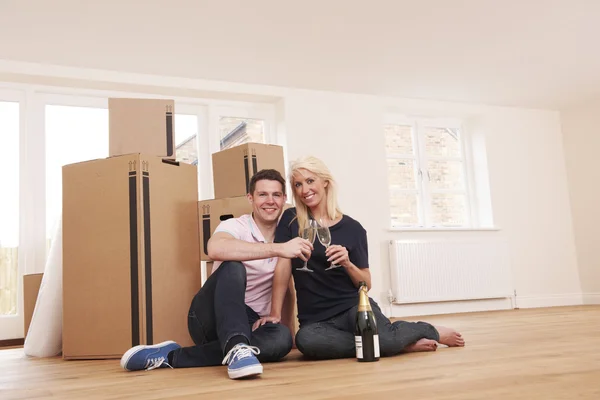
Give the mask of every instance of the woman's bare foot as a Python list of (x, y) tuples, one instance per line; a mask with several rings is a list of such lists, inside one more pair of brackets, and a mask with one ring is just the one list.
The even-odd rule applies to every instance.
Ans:
[(461, 334), (454, 330), (453, 329), (441, 326), (435, 326), (440, 336), (439, 343), (446, 345), (450, 347), (464, 347), (465, 343), (464, 339)]
[(437, 349), (437, 345), (436, 341), (427, 339), (421, 339), (411, 345), (407, 346), (404, 350), (404, 352), (417, 352), (434, 351)]

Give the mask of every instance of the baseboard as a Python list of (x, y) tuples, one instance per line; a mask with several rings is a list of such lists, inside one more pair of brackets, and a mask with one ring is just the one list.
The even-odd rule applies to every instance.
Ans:
[(512, 298), (469, 301), (460, 301), (437, 303), (397, 304), (391, 304), (379, 303), (384, 314), (390, 318), (413, 316), (435, 315), (474, 312), (505, 310), (516, 308), (535, 308), (569, 306), (574, 306), (588, 304), (600, 304), (600, 293), (572, 293), (570, 294), (561, 294), (537, 296), (517, 296), (513, 305)]
[(454, 301), (434, 303), (398, 304), (392, 304), (390, 312), (390, 306), (379, 303), (384, 314), (390, 318), (449, 314), (475, 312), (505, 310), (513, 309), (511, 298), (503, 298), (501, 299), (471, 300), (467, 301)]
[(22, 338), (18, 338), (20, 339), (12, 339), (4, 340), (0, 340), (0, 348), (13, 347), (19, 346), (23, 346), (24, 344), (24, 339)]
[(583, 304), (589, 305), (600, 304), (600, 293), (584, 293), (583, 296)]
[(561, 294), (537, 296), (517, 296), (516, 301), (516, 308), (540, 308), (547, 307), (568, 306), (583, 305), (584, 303), (582, 293), (573, 293), (571, 294)]

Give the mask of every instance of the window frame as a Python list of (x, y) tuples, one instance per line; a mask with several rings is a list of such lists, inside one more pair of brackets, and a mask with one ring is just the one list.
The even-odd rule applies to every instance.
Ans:
[[(386, 162), (391, 159), (413, 160), (416, 189), (392, 189), (389, 180), (389, 171), (386, 167), (388, 177), (387, 183), (390, 203), (389, 210), (389, 231), (424, 230), (461, 230), (477, 228), (476, 211), (472, 180), (472, 165), (470, 153), (469, 138), (464, 125), (460, 119), (452, 118), (416, 117), (394, 114), (386, 114), (382, 126), (393, 125), (410, 126), (413, 140), (413, 154), (410, 158), (408, 154), (390, 155), (386, 149), (385, 154)], [(465, 194), (465, 223), (459, 226), (440, 224), (434, 224), (432, 220), (433, 214), (431, 209), (432, 195), (438, 193), (450, 193)], [(459, 130), (459, 142), (460, 156), (456, 157), (443, 156), (437, 157), (427, 155), (425, 145), (425, 128), (447, 128)], [(462, 163), (462, 169), (463, 189), (430, 189), (430, 179), (425, 178), (429, 175), (429, 164), (431, 160), (450, 161), (458, 161)], [(408, 193), (417, 194), (418, 223), (414, 225), (395, 225), (392, 219), (391, 204), (392, 196), (398, 193)]]
[(27, 167), (24, 134), (26, 130), (25, 99), (25, 93), (22, 91), (0, 87), (0, 101), (5, 102), (13, 102), (19, 105), (18, 176), (18, 208), (19, 212), (18, 235), (17, 286), (17, 302), (16, 313), (12, 315), (0, 315), (0, 324), (3, 328), (0, 331), (0, 341), (23, 336), (24, 324), (23, 279), (23, 275), (27, 268), (27, 244), (28, 232), (23, 226), (28, 223), (28, 204), (24, 204), (23, 199), (27, 199), (23, 189), (26, 181), (27, 173), (25, 169)]

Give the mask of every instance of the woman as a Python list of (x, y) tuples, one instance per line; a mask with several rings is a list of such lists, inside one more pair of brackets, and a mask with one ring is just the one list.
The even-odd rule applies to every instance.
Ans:
[[(298, 314), (300, 329), (296, 336), (296, 346), (307, 357), (318, 359), (351, 358), (356, 356), (354, 332), (358, 300), (358, 283), (363, 280), (371, 288), (371, 278), (368, 261), (368, 249), (366, 232), (359, 222), (341, 212), (337, 202), (337, 190), (336, 183), (326, 165), (316, 157), (306, 157), (293, 163), (291, 167), (290, 180), (296, 207), (285, 210), (276, 230), (275, 242), (284, 243), (297, 236), (301, 236), (301, 228), (307, 227), (311, 219), (330, 228), (331, 244), (327, 249), (315, 239), (312, 253), (298, 253), (295, 259), (279, 258), (273, 280), (272, 306), (270, 316), (258, 322), (257, 326), (268, 321), (279, 323), (283, 301), (291, 273), (293, 275), (297, 296)], [(464, 346), (464, 340), (460, 334), (448, 328), (436, 327), (424, 322), (415, 323), (400, 321), (392, 323), (382, 313), (376, 302), (370, 299), (378, 327), (381, 356), (390, 356), (405, 352), (437, 350), (437, 342), (450, 346)], [(301, 270), (306, 260), (309, 271)]]

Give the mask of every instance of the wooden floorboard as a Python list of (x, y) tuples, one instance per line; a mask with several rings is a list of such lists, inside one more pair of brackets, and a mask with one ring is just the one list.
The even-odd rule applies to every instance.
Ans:
[(466, 337), (466, 348), (441, 348), (431, 353), (406, 354), (384, 359), (376, 363), (359, 363), (354, 360), (304, 361), (296, 350), (281, 363), (264, 364), (264, 374), (256, 380), (229, 381), (224, 367), (184, 369), (162, 369), (145, 372), (126, 372), (120, 369), (118, 360), (100, 361), (64, 361), (60, 358), (34, 359), (25, 357), (22, 349), (0, 350), (0, 400), (25, 399), (227, 399), (232, 398), (265, 400), (289, 398), (308, 399), (428, 399), (451, 400), (490, 399), (600, 399), (600, 305), (517, 310), (414, 318), (457, 328)]

